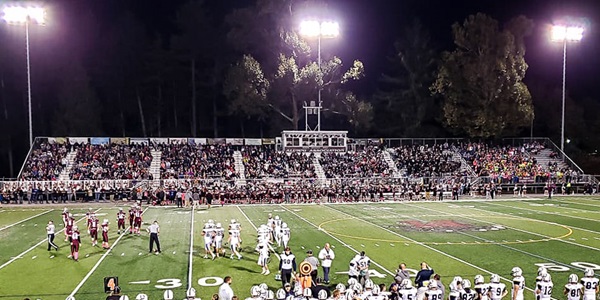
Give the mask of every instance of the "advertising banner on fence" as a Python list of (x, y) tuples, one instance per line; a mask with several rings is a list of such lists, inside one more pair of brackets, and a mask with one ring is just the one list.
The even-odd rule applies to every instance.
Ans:
[(187, 138), (169, 138), (169, 143), (172, 144), (187, 144)]
[(206, 145), (207, 143), (207, 139), (205, 138), (189, 138), (188, 140), (188, 144), (193, 145)]
[(275, 143), (275, 139), (273, 138), (263, 138), (262, 140), (262, 144), (265, 145), (274, 145)]
[(48, 138), (48, 143), (66, 144), (65, 143), (67, 142), (67, 138), (61, 137), (50, 137), (52, 138)]
[(151, 142), (155, 144), (167, 144), (169, 140), (168, 138), (150, 138), (150, 142)]
[(83, 144), (87, 144), (89, 143), (89, 139), (87, 138), (79, 138), (71, 137), (73, 138), (68, 138), (70, 144), (76, 144), (78, 143)]
[(211, 145), (224, 145), (226, 142), (225, 138), (209, 138), (211, 139), (207, 139), (208, 144)]
[(111, 143), (115, 144), (128, 145), (129, 143), (129, 138), (111, 138)]
[(90, 138), (90, 144), (95, 145), (99, 145), (108, 144), (110, 141), (111, 140), (107, 137), (93, 137), (95, 138)]
[(226, 143), (232, 145), (243, 145), (244, 140), (239, 138), (226, 138)]
[(252, 139), (248, 138), (250, 139), (245, 139), (245, 145), (262, 145), (262, 140), (260, 139)]
[(149, 144), (149, 140), (146, 138), (130, 138), (130, 142), (131, 144), (142, 145), (147, 145)]

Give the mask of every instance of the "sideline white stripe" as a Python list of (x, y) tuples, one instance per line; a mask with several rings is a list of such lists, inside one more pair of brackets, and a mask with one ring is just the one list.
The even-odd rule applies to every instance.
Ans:
[[(490, 271), (482, 268), (452, 255), (422, 243), (402, 235), (383, 227), (369, 221), (363, 220), (345, 212), (335, 208), (329, 205), (324, 205), (330, 209), (346, 215), (354, 219), (370, 224), (383, 230), (405, 239), (409, 240), (416, 244), (420, 245), (428, 249), (448, 257), (462, 263), (479, 270), (489, 274), (494, 274)], [(504, 277), (500, 276), (500, 278), (511, 283), (513, 281)], [(525, 287), (527, 290), (534, 291), (532, 288)], [(554, 297), (550, 299), (555, 299)]]
[[(581, 217), (569, 215), (559, 214), (561, 213), (552, 212), (541, 210), (536, 210), (524, 207), (516, 206), (504, 205), (497, 203), (492, 203), (492, 205), (500, 206), (514, 209), (518, 209), (536, 212), (537, 213), (541, 213), (553, 215), (556, 215), (567, 218), (581, 219), (583, 220), (596, 222), (600, 222), (600, 220)], [(596, 233), (600, 233), (600, 232), (584, 229), (571, 226), (568, 227), (570, 227), (580, 229), (582, 230)], [(575, 208), (561, 207), (562, 208), (574, 210), (579, 210)], [(584, 211), (592, 213), (600, 213), (600, 212), (593, 212), (585, 210), (582, 211)]]
[[(257, 227), (255, 226), (251, 220), (240, 207), (239, 205), (236, 205), (238, 209), (244, 216), (248, 221), (253, 228), (257, 231)], [(274, 253), (278, 260), (280, 260), (280, 257), (276, 250), (269, 244), (268, 245), (269, 249)]]
[[(331, 234), (325, 230), (321, 229), (324, 233), (328, 235), (340, 243), (340, 244), (345, 246), (354, 252), (358, 254), (360, 252), (346, 243)], [(281, 205), (279, 206), (291, 213), (302, 220), (318, 229), (319, 229), (319, 227), (313, 223), (309, 221), (303, 217), (299, 215), (285, 207)], [(370, 261), (384, 271), (393, 276), (396, 275), (390, 271), (389, 270), (378, 263), (371, 259)]]
[[(127, 234), (124, 233), (132, 227), (128, 227), (122, 234), (120, 234), (116, 241), (113, 244), (102, 256), (93, 267), (82, 280), (69, 295), (69, 297), (71, 297), (75, 295), (78, 291), (94, 272), (98, 267), (101, 263), (114, 248), (121, 239), (123, 237)], [(146, 212), (148, 210), (148, 206), (142, 213), (142, 214)]]
[(5, 227), (0, 228), (0, 231), (4, 230), (22, 223), (32, 219), (39, 216), (46, 214), (54, 210), (55, 209), (51, 209), (49, 210), (36, 215), (30, 217), (13, 224), (5, 226)]
[[(548, 261), (571, 268), (574, 268), (579, 270), (583, 270), (586, 268), (577, 267), (549, 258), (545, 257), (516, 248), (509, 245), (494, 242), (490, 244), (505, 248), (527, 255)], [(437, 212), (446, 213), (446, 216), (453, 216), (453, 215), (466, 217), (465, 215), (461, 214), (446, 212), (439, 210), (423, 207), (415, 205), (411, 205), (405, 204), (405, 205), (410, 207), (414, 206), (423, 209)], [(477, 239), (485, 241), (489, 243), (491, 240), (464, 232), (459, 232), (457, 233), (464, 235)], [(525, 231), (510, 227), (509, 225), (504, 227), (512, 229), (516, 231), (522, 231), (529, 234), (531, 233)], [(490, 224), (495, 224), (497, 223), (481, 220), (477, 220), (477, 221)]]
[[(40, 245), (45, 242), (47, 242), (47, 236), (46, 238), (42, 240), (30, 248), (26, 250), (20, 254), (12, 258), (7, 262), (2, 265), (0, 265), (0, 269), (2, 269), (10, 264), (15, 261), (15, 260), (20, 258), (27, 253), (31, 251)], [(83, 217), (78, 220), (74, 223), (77, 223), (86, 218), (84, 217)], [(62, 229), (55, 233), (55, 235), (65, 230), (65, 228)], [(102, 209), (102, 208), (99, 209), (95, 211), (96, 212)]]
[[(589, 203), (585, 203), (581, 201), (589, 201), (598, 202), (595, 200), (586, 199), (578, 198), (576, 200), (578, 201), (568, 201), (556, 199), (552, 198), (551, 201), (559, 202), (569, 204), (574, 204), (587, 206), (600, 207), (600, 205), (593, 204)], [(591, 212), (593, 211), (586, 210), (585, 211)], [(570, 200), (574, 200), (575, 199), (570, 199)], [(572, 208), (570, 209), (574, 209), (576, 208)], [(596, 212), (595, 212), (593, 213), (598, 213)]]
[(194, 231), (194, 216), (195, 212), (194, 211), (195, 209), (193, 205), (192, 206), (191, 220), (190, 239), (189, 259), (188, 262), (189, 265), (188, 270), (188, 285), (186, 290), (187, 290), (192, 287), (192, 278), (193, 258), (193, 251)]

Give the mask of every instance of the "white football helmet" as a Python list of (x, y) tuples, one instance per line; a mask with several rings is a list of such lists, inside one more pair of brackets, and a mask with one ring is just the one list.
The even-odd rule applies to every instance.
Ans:
[(346, 286), (342, 283), (338, 283), (336, 286), (336, 290), (340, 291), (340, 293), (344, 293), (346, 290)]
[(138, 300), (148, 300), (148, 296), (145, 294), (141, 293), (137, 295), (135, 299)]
[(464, 279), (461, 284), (463, 289), (467, 289), (471, 288), (471, 283), (468, 279)]
[(265, 292), (268, 291), (268, 285), (266, 283), (262, 283), (260, 284), (259, 285), (260, 290), (261, 288), (261, 292)]
[(188, 298), (192, 297), (196, 297), (196, 289), (194, 288), (189, 288), (186, 293), (186, 295)]
[(571, 283), (577, 283), (579, 280), (578, 276), (575, 274), (570, 274), (568, 278), (568, 282)]
[(285, 223), (282, 223), (282, 228), (287, 228), (288, 227), (287, 223), (283, 222)]
[(345, 297), (346, 295), (346, 300), (354, 300), (354, 291), (352, 289), (348, 289), (346, 292)]
[(378, 295), (380, 293), (380, 289), (378, 285), (374, 285), (371, 292), (374, 295)]
[(348, 287), (350, 287), (359, 282), (358, 281), (356, 278), (349, 278), (347, 283), (348, 285)]
[(363, 289), (363, 286), (359, 283), (353, 284), (351, 288), (355, 291), (353, 292), (360, 293), (361, 293)]
[(251, 296), (253, 297), (257, 297), (261, 295), (261, 290), (259, 286), (255, 285), (251, 287)]
[(220, 223), (216, 223), (216, 227), (219, 228), (223, 227), (222, 226), (222, 224)]
[(485, 281), (483, 276), (479, 274), (474, 277), (474, 283), (477, 284), (483, 284), (484, 282)]
[(174, 295), (173, 294), (172, 290), (166, 290), (163, 294), (163, 296), (164, 300), (173, 300)]
[(492, 274), (490, 277), (490, 282), (494, 283), (498, 283), (500, 282), (500, 278), (499, 275), (495, 274)]
[(319, 291), (317, 296), (319, 297), (316, 297), (320, 300), (324, 300), (328, 298), (327, 291), (323, 289)]
[(214, 224), (214, 220), (210, 219), (209, 219), (207, 223), (212, 224)]
[(511, 271), (511, 273), (513, 277), (517, 277), (522, 276), (522, 269), (519, 267), (513, 267)]
[[(68, 208), (65, 207), (63, 210), (64, 213), (68, 212)], [(71, 297), (72, 297), (72, 296), (71, 295)]]
[(365, 279), (364, 285), (364, 289), (372, 289), (374, 285), (373, 281), (371, 279), (367, 279), (366, 281)]
[(549, 282), (551, 281), (551, 277), (550, 274), (547, 273), (545, 274), (541, 277), (541, 280), (545, 282)]
[(594, 269), (590, 268), (586, 268), (584, 272), (585, 276), (588, 277), (593, 277), (594, 275)]
[(68, 215), (69, 218), (72, 218), (73, 216), (72, 212), (71, 214), (70, 212)]
[(290, 295), (288, 296), (287, 296), (285, 300), (294, 300), (294, 296)]
[(294, 295), (299, 296), (301, 296), (303, 291), (302, 292), (302, 288), (300, 284), (295, 284), (293, 289)]
[(303, 291), (303, 296), (309, 298), (313, 297), (312, 296), (312, 290), (309, 288), (305, 288)]
[(129, 297), (127, 295), (123, 295), (118, 299), (121, 300), (129, 300)]
[(280, 218), (277, 214), (275, 217), (275, 220), (279, 220)]
[(286, 297), (286, 291), (284, 289), (280, 288), (279, 290), (278, 288), (276, 295), (278, 300), (284, 300)]
[(429, 282), (428, 287), (430, 289), (437, 289), (438, 287), (438, 286), (437, 282), (432, 280), (432, 281)]
[(108, 219), (104, 219), (102, 224), (108, 224), (109, 222), (109, 220)]
[(275, 296), (273, 291), (269, 290), (267, 290), (266, 293), (265, 299), (268, 300), (274, 300)]
[(401, 282), (400, 287), (403, 289), (411, 289), (412, 287), (412, 283), (410, 279), (403, 279)]
[(231, 219), (230, 223), (231, 221), (231, 224), (236, 224), (237, 223), (236, 219)]
[(547, 273), (547, 269), (544, 267), (539, 267), (537, 272), (538, 276), (544, 276), (542, 275)]

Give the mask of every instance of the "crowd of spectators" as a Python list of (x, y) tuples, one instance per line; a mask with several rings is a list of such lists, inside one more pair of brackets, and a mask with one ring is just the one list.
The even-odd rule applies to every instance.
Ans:
[(73, 180), (101, 180), (122, 179), (151, 180), (152, 176), (150, 173), (149, 168), (152, 161), (152, 157), (149, 145), (139, 145), (133, 144), (129, 145), (113, 144), (94, 145), (88, 144), (82, 144), (77, 147), (77, 152), (74, 164), (70, 172), (70, 178)]
[(265, 178), (287, 178), (291, 177), (300, 178), (314, 178), (315, 174), (313, 162), (314, 154), (310, 153), (306, 154), (299, 152), (292, 152), (288, 153), (276, 150), (272, 147), (258, 146), (246, 146), (241, 149), (241, 153), (245, 170), (245, 176), (250, 179)]
[(154, 149), (162, 152), (161, 157), (160, 171), (162, 179), (193, 178), (202, 178), (219, 177), (227, 179), (237, 177), (235, 168), (233, 155), (234, 151), (232, 147), (224, 145), (201, 145), (179, 144), (155, 144)]
[(65, 157), (70, 150), (70, 145), (66, 144), (51, 143), (47, 142), (41, 142), (40, 145), (32, 150), (28, 160), (25, 163), (20, 179), (25, 180), (36, 180), (40, 181), (57, 180), (61, 172), (66, 165)]
[(457, 175), (460, 169), (460, 162), (452, 161), (452, 152), (450, 152), (448, 144), (437, 144), (433, 145), (407, 145), (395, 148), (392, 150), (394, 160), (399, 170), (405, 169), (407, 177), (437, 177), (446, 175)]
[(391, 171), (383, 156), (383, 147), (374, 145), (368, 145), (361, 149), (354, 151), (350, 151), (342, 153), (336, 152), (323, 152), (319, 160), (327, 178), (371, 177), (383, 177), (391, 175)]

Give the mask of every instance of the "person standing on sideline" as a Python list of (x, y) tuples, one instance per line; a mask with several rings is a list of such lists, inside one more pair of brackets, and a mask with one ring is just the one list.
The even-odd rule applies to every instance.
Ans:
[(229, 276), (225, 276), (224, 278), (224, 282), (219, 288), (218, 297), (219, 295), (219, 300), (231, 300), (234, 295), (234, 293), (231, 287), (232, 278)]
[(394, 279), (397, 284), (400, 285), (404, 279), (409, 279), (410, 281), (410, 275), (407, 269), (406, 270), (406, 265), (405, 263), (401, 263), (396, 271), (396, 273)]
[(308, 249), (307, 253), (307, 257), (303, 260), (311, 264), (312, 270), (310, 273), (311, 279), (312, 277), (312, 281), (316, 286), (318, 273), (319, 260), (315, 257), (313, 255), (313, 251)]
[(53, 248), (57, 251), (59, 247), (53, 242), (55, 237), (55, 225), (54, 225), (52, 220), (50, 220), (46, 228), (48, 241), (48, 251), (50, 251), (52, 247)]
[(289, 247), (286, 247), (284, 251), (280, 256), (279, 270), (281, 273), (281, 279), (283, 287), (291, 282), (292, 274), (294, 272), (296, 272), (296, 267), (295, 255), (291, 251)]
[(324, 275), (323, 279), (325, 284), (329, 284), (330, 283), (329, 278), (329, 274), (331, 266), (333, 259), (335, 259), (335, 255), (333, 251), (330, 247), (330, 243), (326, 243), (323, 249), (320, 250), (318, 257), (321, 261), (321, 265), (323, 270)]
[(157, 221), (156, 220), (147, 228), (147, 232), (151, 233), (150, 234), (149, 249), (149, 253), (153, 253), (153, 246), (155, 242), (156, 244), (156, 250), (154, 251), (156, 254), (161, 253), (160, 247), (159, 236), (160, 229)]
[(426, 281), (429, 281), (431, 277), (434, 273), (434, 271), (426, 262), (422, 262), (421, 265), (421, 269), (417, 274), (415, 279), (415, 283), (419, 288), (425, 286), (422, 284)]

